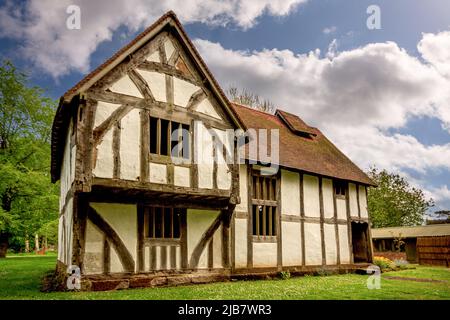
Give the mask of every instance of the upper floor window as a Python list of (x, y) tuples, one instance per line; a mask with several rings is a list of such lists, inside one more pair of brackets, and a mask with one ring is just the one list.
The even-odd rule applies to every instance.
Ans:
[(184, 124), (178, 122), (154, 117), (150, 117), (150, 153), (165, 156), (181, 157), (179, 158), (189, 159), (190, 155), (190, 125)]
[(334, 189), (335, 195), (341, 197), (345, 197), (347, 188), (347, 183), (343, 181), (334, 181)]
[(252, 181), (252, 211), (253, 233), (254, 236), (276, 236), (277, 232), (277, 180), (275, 176), (265, 176), (255, 173), (251, 175)]

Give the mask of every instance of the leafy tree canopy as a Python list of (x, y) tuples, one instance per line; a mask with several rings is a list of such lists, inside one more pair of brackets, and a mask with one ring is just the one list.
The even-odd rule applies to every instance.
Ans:
[(0, 207), (0, 234), (2, 239), (6, 239), (11, 236), (20, 237), (25, 237), (34, 233), (46, 223), (57, 218), (58, 206), (58, 186), (50, 183), (50, 147), (51, 125), (56, 106), (55, 101), (44, 96), (41, 89), (29, 86), (27, 76), (17, 70), (11, 62), (5, 61), (0, 66)]
[(398, 174), (392, 173), (372, 167), (368, 173), (369, 177), (379, 186), (376, 188), (369, 188), (368, 193), (368, 208), (373, 227), (378, 227), (412, 226), (422, 224), (427, 210), (435, 205), (433, 199), (426, 199), (423, 191), (415, 187), (411, 186), (409, 182), (403, 177)]

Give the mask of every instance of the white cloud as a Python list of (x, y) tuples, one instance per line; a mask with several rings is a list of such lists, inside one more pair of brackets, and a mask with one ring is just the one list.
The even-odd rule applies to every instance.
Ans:
[[(450, 58), (445, 66), (439, 64), (439, 71), (434, 63), (441, 60), (432, 60), (431, 56), (424, 57), (425, 63), (416, 57), (412, 56), (394, 42), (374, 43), (353, 50), (338, 52), (335, 41), (331, 42), (329, 51), (322, 55), (319, 50), (305, 54), (296, 54), (289, 50), (236, 51), (225, 49), (219, 44), (197, 39), (195, 43), (218, 80), (225, 88), (231, 85), (246, 88), (272, 101), (282, 109), (298, 114), (309, 123), (318, 127), (363, 169), (373, 164), (379, 167), (401, 172), (406, 169), (414, 170), (425, 177), (428, 170), (440, 169), (450, 173), (450, 143), (439, 145), (424, 145), (413, 136), (398, 134), (389, 134), (389, 129), (404, 127), (410, 118), (424, 116), (437, 117), (444, 123), (450, 123), (450, 80), (440, 72), (450, 65)], [(448, 193), (437, 191), (423, 181), (421, 186), (436, 193), (436, 198), (447, 197), (450, 204), (450, 197)], [(446, 41), (438, 34), (432, 45), (439, 47), (439, 39), (443, 39), (441, 44), (446, 47)], [(423, 50), (425, 40), (421, 42)], [(424, 34), (424, 39), (430, 37)]]
[[(90, 69), (90, 57), (100, 43), (111, 39), (114, 31), (123, 26), (130, 31), (136, 31), (150, 25), (161, 15), (169, 10), (174, 10), (183, 23), (200, 22), (213, 25), (222, 25), (233, 24), (245, 29), (256, 25), (258, 17), (265, 13), (276, 16), (288, 15), (300, 4), (307, 0), (201, 0), (99, 0), (95, 1), (83, 0), (44, 0), (34, 1), (28, 0), (20, 6), (16, 2), (8, 1), (0, 9), (0, 37), (6, 37), (19, 40), (22, 44), (19, 51), (24, 57), (54, 77), (58, 77), (74, 71), (79, 71), (85, 73)], [(81, 30), (70, 30), (66, 28), (66, 20), (68, 16), (65, 9), (72, 4), (78, 5), (81, 9)]]
[(330, 26), (332, 27), (328, 27), (324, 28), (322, 32), (325, 34), (331, 34), (336, 32), (337, 28), (336, 26)]
[(418, 49), (424, 59), (436, 68), (441, 74), (450, 78), (450, 31), (445, 31), (436, 34), (428, 33), (424, 33), (421, 40), (418, 45)]

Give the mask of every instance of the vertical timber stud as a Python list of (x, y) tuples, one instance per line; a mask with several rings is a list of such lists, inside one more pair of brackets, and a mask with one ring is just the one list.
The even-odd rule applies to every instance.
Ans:
[(212, 142), (213, 162), (213, 173), (212, 171), (213, 178), (212, 176), (213, 182), (213, 189), (217, 190), (218, 188), (217, 179), (218, 181), (218, 164), (217, 159), (218, 161), (218, 157), (217, 152), (218, 154), (217, 145), (217, 140), (216, 136), (212, 135)]
[(186, 270), (189, 266), (188, 267), (187, 237), (187, 211), (186, 213), (180, 215), (181, 231), (180, 241), (181, 249), (180, 247), (181, 253), (181, 268)]
[(208, 268), (211, 269), (213, 268), (213, 253), (214, 255), (213, 250), (214, 246), (213, 242), (214, 238), (212, 236), (210, 242), (209, 240), (208, 249)]
[(247, 171), (248, 203), (248, 209), (247, 232), (247, 268), (253, 268), (253, 218), (252, 201), (253, 189), (252, 168), (250, 163), (248, 163)]
[(304, 192), (303, 183), (304, 185), (303, 178), (304, 178), (303, 173), (300, 173), (300, 213), (301, 217), (300, 224), (301, 245), (302, 255), (302, 266), (306, 266), (306, 260), (305, 256), (306, 256), (305, 250), (305, 246), (304, 225), (304, 220), (305, 216), (304, 205)]
[(140, 182), (149, 182), (149, 163), (150, 141), (150, 118), (149, 111), (141, 109), (140, 114), (141, 136), (140, 140), (141, 144), (140, 165)]
[(105, 274), (109, 274), (110, 272), (110, 258), (111, 250), (109, 241), (108, 241), (105, 236), (103, 250), (103, 273)]
[(75, 194), (73, 202), (74, 203), (73, 208), (73, 243), (72, 264), (79, 267), (83, 274), (84, 269), (83, 262), (84, 262), (85, 242), (85, 234), (87, 219), (87, 213), (89, 205), (88, 201), (85, 196), (79, 194)]
[(113, 178), (115, 179), (119, 179), (120, 177), (120, 169), (121, 165), (120, 154), (120, 148), (121, 128), (121, 124), (120, 120), (114, 124), (113, 129), (113, 138), (112, 145), (113, 143), (112, 149), (113, 147)]
[[(93, 134), (94, 120), (96, 112), (97, 102), (91, 99), (87, 99), (85, 107), (85, 116), (83, 120), (84, 125), (83, 127), (84, 131), (82, 134), (83, 143), (85, 143), (82, 156), (84, 164), (83, 169), (83, 181), (82, 192), (91, 192), (92, 176), (92, 170), (93, 164), (96, 159), (93, 159), (94, 141)], [(79, 145), (77, 143), (77, 148)]]
[(232, 216), (232, 212), (234, 211), (234, 207), (230, 203), (228, 209), (226, 209), (222, 210), (220, 214), (222, 215), (222, 262), (223, 268), (228, 269), (230, 266), (230, 239), (229, 241), (230, 235), (230, 219)]
[(162, 245), (161, 247), (160, 245), (160, 259), (161, 259), (160, 263), (161, 269), (166, 270), (167, 268), (167, 249), (170, 247), (166, 245)]
[(138, 203), (137, 210), (137, 233), (138, 237), (137, 238), (137, 264), (138, 268), (137, 271), (139, 272), (143, 272), (144, 270), (145, 263), (144, 262), (145, 257), (144, 252), (144, 239), (145, 213), (143, 205), (139, 204)]
[(340, 252), (339, 233), (339, 228), (337, 214), (337, 206), (336, 193), (334, 189), (334, 185), (332, 181), (333, 203), (334, 221), (335, 225), (335, 229), (336, 249), (336, 264), (339, 265), (340, 265)]
[(320, 214), (320, 226), (321, 240), (322, 260), (322, 265), (326, 265), (326, 250), (325, 246), (324, 229), (324, 214), (323, 193), (323, 182), (322, 177), (319, 177), (319, 194)]
[(277, 174), (276, 186), (277, 198), (277, 208), (276, 212), (277, 216), (276, 220), (277, 236), (277, 267), (280, 272), (282, 269), (282, 223), (281, 214), (282, 210), (281, 205), (282, 207), (281, 198), (281, 170), (279, 170)]
[(345, 196), (346, 205), (347, 223), (348, 238), (349, 248), (349, 252), (350, 262), (352, 265), (354, 261), (353, 256), (353, 252), (352, 235), (350, 211), (349, 191), (349, 184), (347, 183), (346, 191)]
[(168, 185), (173, 186), (174, 184), (174, 164), (172, 163), (168, 163), (167, 166), (167, 175), (166, 180)]
[(191, 180), (190, 185), (191, 188), (198, 188), (198, 164), (199, 154), (198, 156), (197, 151), (195, 148), (195, 142), (196, 144), (198, 134), (196, 129), (194, 127), (195, 123), (194, 119), (193, 121), (192, 119), (190, 128), (191, 132), (191, 136), (190, 147), (191, 148), (190, 153), (189, 153), (191, 157), (190, 176)]
[(233, 273), (235, 269), (235, 244), (236, 246), (235, 239), (235, 214), (233, 214), (231, 221), (231, 239), (230, 243), (231, 247), (231, 257), (230, 266)]

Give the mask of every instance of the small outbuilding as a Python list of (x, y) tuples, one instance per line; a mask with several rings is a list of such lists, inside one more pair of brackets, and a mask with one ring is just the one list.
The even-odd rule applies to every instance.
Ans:
[(450, 266), (450, 224), (442, 224), (438, 225), (432, 225), (408, 227), (399, 227), (377, 228), (372, 229), (373, 247), (375, 251), (375, 255), (379, 254), (384, 256), (397, 252), (403, 253), (407, 261), (416, 263), (425, 264)]

